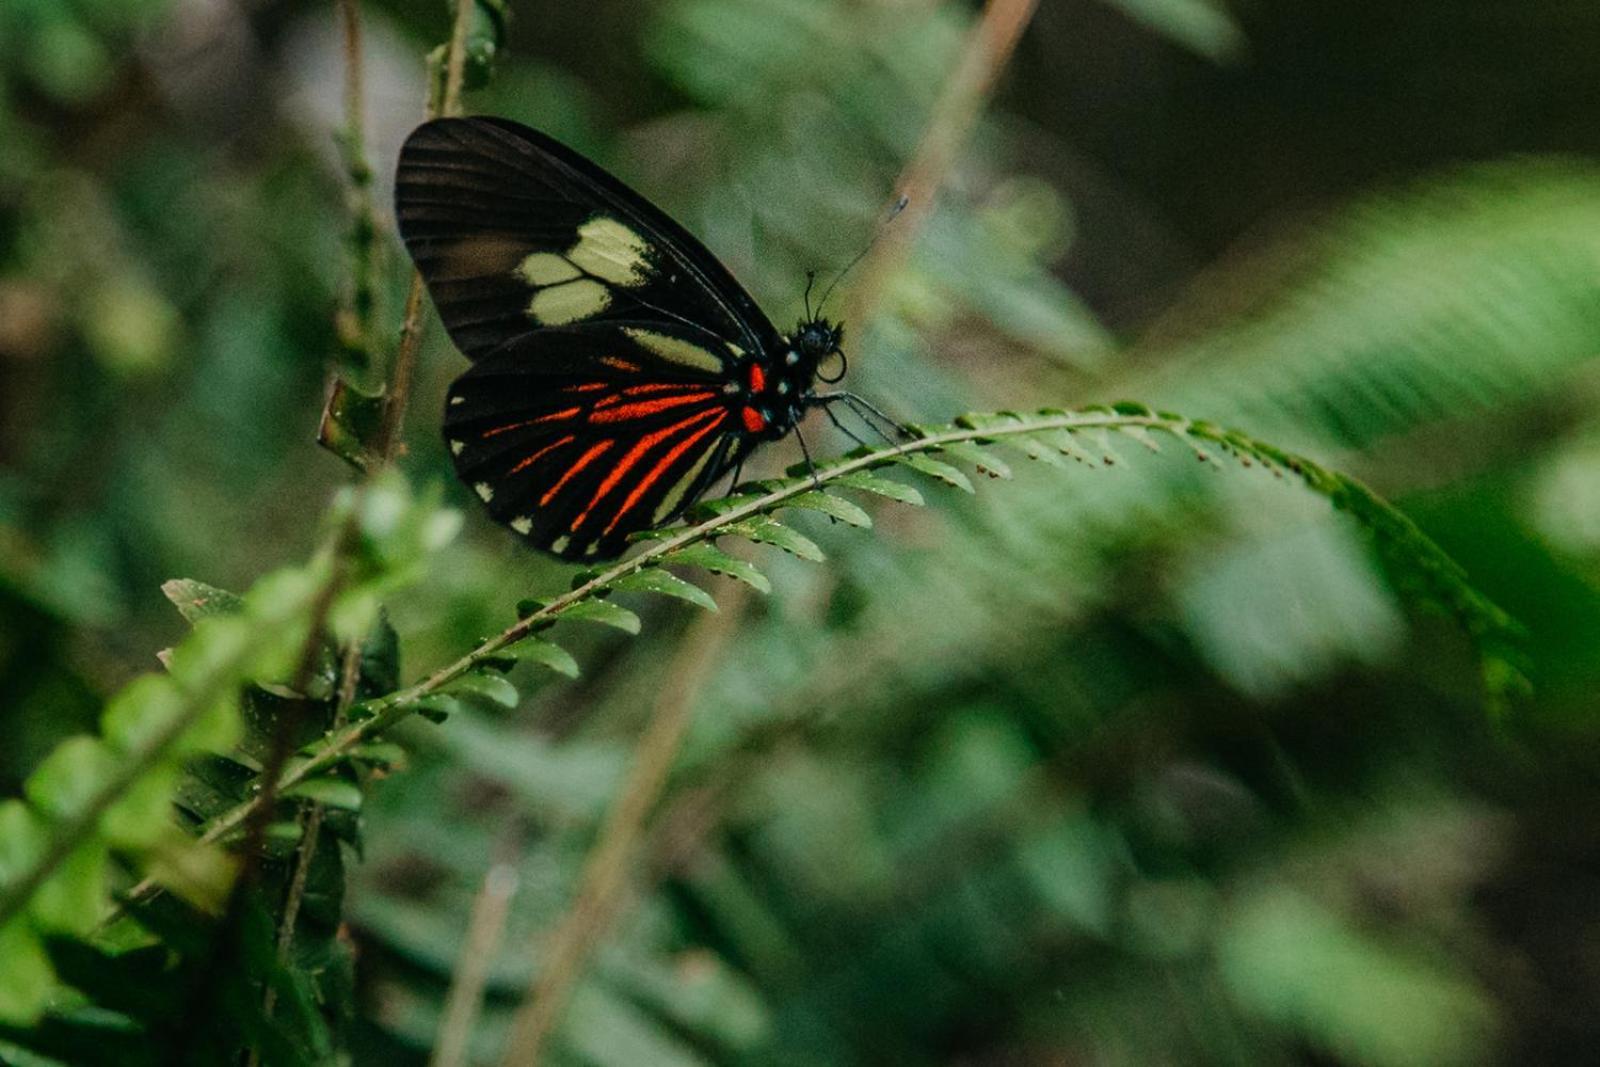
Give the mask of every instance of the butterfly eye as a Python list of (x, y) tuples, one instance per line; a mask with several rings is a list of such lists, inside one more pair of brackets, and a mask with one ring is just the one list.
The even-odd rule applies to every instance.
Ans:
[(846, 373), (848, 368), (846, 357), (841, 349), (833, 349), (817, 366), (816, 377), (819, 381), (829, 384), (833, 384), (842, 380)]

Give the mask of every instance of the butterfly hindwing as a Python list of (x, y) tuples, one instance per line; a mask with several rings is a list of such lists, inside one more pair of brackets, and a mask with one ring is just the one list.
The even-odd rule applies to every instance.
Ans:
[(726, 384), (726, 343), (705, 334), (642, 323), (599, 323), (544, 331), (509, 343), (483, 357), (450, 387), (444, 433), (458, 473), (497, 518), (540, 548), (570, 559), (603, 558), (620, 553), (630, 533), (671, 520), (742, 456), (748, 441), (737, 432)]
[(402, 150), (397, 177), (397, 218), (405, 243), (427, 283), (448, 333), (469, 359), (478, 359), (514, 338), (533, 331), (585, 323), (620, 321), (697, 328), (752, 352), (775, 343), (776, 330), (712, 254), (670, 218), (595, 165), (538, 132), (505, 119), (476, 117), (433, 120), (414, 131)]

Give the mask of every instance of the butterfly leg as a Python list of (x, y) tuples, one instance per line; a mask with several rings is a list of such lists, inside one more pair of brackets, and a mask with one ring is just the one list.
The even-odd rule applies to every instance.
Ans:
[(822, 409), (832, 424), (853, 441), (865, 448), (871, 448), (870, 444), (863, 439), (843, 424), (829, 407), (823, 404)]
[(807, 445), (798, 424), (794, 428), (794, 432), (799, 443), (813, 483), (813, 489), (821, 491), (820, 479)]
[[(813, 399), (833, 417), (829, 405), (842, 402), (874, 432), (892, 446), (915, 436), (908, 428), (901, 425), (857, 395), (847, 391), (818, 394)], [(875, 421), (874, 415), (893, 429), (898, 439), (885, 431), (879, 421)]]
[(863, 408), (889, 425), (902, 440), (914, 438), (918, 435), (907, 426), (898, 422), (869, 401), (857, 394), (846, 390), (838, 394), (859, 411)]

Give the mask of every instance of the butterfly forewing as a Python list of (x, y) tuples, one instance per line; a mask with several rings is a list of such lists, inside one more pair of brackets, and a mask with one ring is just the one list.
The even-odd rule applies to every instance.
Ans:
[(403, 239), (424, 277), (448, 332), (464, 353), (474, 360), (527, 331), (579, 323), (628, 320), (699, 328), (753, 352), (774, 342), (776, 333), (753, 302), (712, 255), (668, 217), (587, 160), (533, 130), (498, 118), (438, 119), (415, 130), (402, 150), (397, 178), (397, 216)]
[(751, 363), (779, 350), (778, 332), (716, 259), (676, 223), (598, 167), (533, 130), (497, 118), (435, 120), (416, 129), (402, 150), (397, 178), (397, 215), (402, 235), (452, 339), (475, 365), (450, 387), (444, 433), (458, 473), (496, 518), (542, 549), (572, 559), (610, 558), (626, 548), (628, 534), (672, 519), (754, 446), (738, 383), (752, 381)]

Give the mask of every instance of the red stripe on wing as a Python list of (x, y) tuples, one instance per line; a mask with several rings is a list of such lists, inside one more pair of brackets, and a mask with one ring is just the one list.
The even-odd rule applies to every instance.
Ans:
[(696, 390), (705, 388), (702, 384), (697, 382), (659, 382), (625, 387), (622, 391), (623, 396), (634, 396), (667, 391), (692, 389)]
[[(575, 532), (604, 497), (608, 495), (646, 453), (666, 439), (708, 418), (714, 418), (708, 429), (715, 426), (727, 414), (723, 408), (712, 408), (700, 412), (644, 436), (619, 460), (605, 478), (588, 504), (572, 523), (571, 529)], [(628, 504), (634, 499), (630, 496)], [(612, 526), (616, 520), (614, 516)]]
[(609, 534), (617, 525), (628, 511), (632, 509), (650, 488), (672, 465), (676, 460), (725, 420), (728, 414), (727, 409), (718, 409), (716, 418), (670, 450), (635, 486), (605, 529), (604, 533)]
[(590, 423), (605, 423), (634, 420), (687, 404), (700, 403), (713, 398), (716, 394), (708, 391), (661, 397), (612, 406), (598, 405), (588, 418)]
[(552, 487), (542, 495), (539, 502), (541, 506), (547, 506), (564, 485), (584, 469), (587, 465), (612, 446), (614, 440), (608, 439), (599, 442), (583, 454)]
[(524, 458), (509, 470), (508, 474), (516, 474), (523, 470), (551, 451), (575, 440), (575, 435), (567, 435)]
[(576, 416), (582, 409), (578, 407), (571, 407), (534, 418), (493, 428), (484, 432), (480, 436), (484, 439), (528, 426), (553, 421), (560, 421)]

